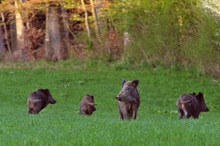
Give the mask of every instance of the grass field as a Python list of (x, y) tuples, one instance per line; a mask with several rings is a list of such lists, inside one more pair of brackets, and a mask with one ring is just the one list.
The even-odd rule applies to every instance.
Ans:
[[(57, 63), (50, 63), (42, 62), (32, 63), (0, 64), (0, 97), (1, 101), (0, 112), (0, 146), (24, 146), (37, 145), (68, 146), (90, 145), (101, 146), (158, 145), (173, 145), (177, 146), (184, 145), (188, 146), (203, 145), (220, 145), (219, 133), (220, 129), (220, 120), (219, 116), (220, 104), (219, 94), (220, 80), (215, 78), (204, 76), (195, 71), (182, 72), (172, 69), (142, 67), (138, 68), (131, 68), (121, 65), (107, 65), (96, 62), (87, 63), (79, 62), (75, 62), (71, 60)], [(139, 79), (140, 81), (138, 88), (140, 93), (141, 103), (138, 113), (137, 120), (124, 121), (120, 121), (115, 97), (121, 89), (121, 77), (128, 80)], [(194, 92), (200, 91), (204, 93), (205, 101), (211, 112), (201, 114), (199, 119), (179, 120), (175, 103), (179, 95), (183, 93)], [(49, 105), (37, 115), (27, 115), (27, 98), (29, 94), (37, 88), (49, 88), (52, 95), (58, 102), (54, 105)], [(79, 106), (81, 99), (85, 94), (93, 94), (97, 105), (97, 110), (91, 117), (79, 115)]]

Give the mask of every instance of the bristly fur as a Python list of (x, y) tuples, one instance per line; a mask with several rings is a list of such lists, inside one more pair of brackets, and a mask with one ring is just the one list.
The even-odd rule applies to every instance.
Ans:
[(96, 104), (94, 102), (94, 96), (92, 95), (86, 94), (88, 95), (85, 95), (81, 101), (80, 106), (80, 114), (85, 115), (92, 115), (93, 112), (96, 111), (96, 106), (95, 108)]
[(31, 114), (36, 114), (38, 113), (43, 109), (49, 104), (55, 104), (56, 102), (56, 101), (52, 96), (50, 93), (49, 89), (39, 89), (35, 91), (30, 94), (27, 101), (28, 107), (28, 113)]
[(140, 106), (140, 97), (138, 92), (137, 87), (139, 83), (139, 80), (127, 81), (126, 82), (123, 78), (122, 81), (122, 88), (118, 95), (117, 94), (116, 98), (118, 102), (118, 107), (120, 118), (121, 120), (128, 119), (136, 119), (139, 106)]
[(203, 95), (203, 93), (199, 92), (198, 94), (192, 93), (183, 94), (180, 96), (179, 97), (176, 103), (177, 109), (178, 107), (178, 114), (180, 119), (185, 118), (191, 118), (189, 117), (196, 118), (196, 120), (199, 116), (200, 112), (208, 112), (209, 110), (205, 103)]

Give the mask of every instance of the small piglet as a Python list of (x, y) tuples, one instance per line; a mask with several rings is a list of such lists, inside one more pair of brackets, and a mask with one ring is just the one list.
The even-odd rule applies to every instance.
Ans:
[(36, 114), (38, 113), (43, 109), (50, 103), (51, 104), (55, 104), (56, 102), (56, 101), (52, 96), (50, 93), (51, 92), (47, 89), (39, 89), (33, 92), (29, 95), (27, 103), (28, 105), (28, 113), (31, 114)]
[(203, 95), (203, 93), (199, 92), (198, 94), (192, 93), (184, 94), (180, 95), (176, 103), (176, 105), (178, 109), (178, 114), (180, 119), (185, 118), (190, 118), (190, 117), (198, 119), (200, 112), (208, 112), (209, 110), (205, 103)]
[(138, 83), (139, 85), (139, 80), (127, 81), (126, 82), (123, 78), (122, 83), (122, 88), (118, 95), (117, 94), (116, 98), (118, 102), (118, 106), (119, 114), (121, 120), (128, 119), (136, 119), (139, 106), (140, 106), (140, 99), (139, 94), (137, 89)]
[(89, 94), (85, 95), (81, 101), (80, 106), (80, 114), (85, 115), (92, 115), (93, 112), (96, 111), (95, 105), (96, 105), (94, 102), (94, 96), (92, 95), (87, 95)]

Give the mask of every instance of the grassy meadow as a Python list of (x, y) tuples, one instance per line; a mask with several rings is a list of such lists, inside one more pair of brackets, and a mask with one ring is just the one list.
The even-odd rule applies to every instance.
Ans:
[[(28, 146), (32, 145), (53, 146), (69, 146), (92, 145), (99, 146), (161, 145), (185, 145), (189, 146), (202, 145), (219, 145), (220, 118), (219, 114), (220, 106), (219, 91), (220, 83), (219, 79), (203, 75), (195, 71), (179, 71), (174, 68), (166, 68), (161, 67), (153, 68), (146, 66), (135, 68), (124, 65), (114, 64), (110, 65), (97, 62), (84, 62), (70, 60), (57, 63), (49, 63), (42, 61), (35, 63), (0, 63), (0, 98), (1, 102), (0, 111), (0, 146)], [(138, 88), (140, 95), (141, 103), (136, 120), (120, 121), (119, 119), (117, 103), (115, 97), (121, 89), (121, 81), (122, 77), (128, 80), (139, 79), (140, 82)], [(179, 95), (183, 93), (194, 92), (200, 92), (204, 92), (205, 101), (211, 112), (200, 114), (199, 119), (179, 120), (175, 103)], [(53, 96), (58, 102), (54, 105), (49, 105), (37, 115), (27, 115), (27, 98), (29, 94), (38, 88), (48, 88)], [(90, 94), (94, 95), (97, 106), (97, 110), (91, 117), (79, 115), (79, 106), (81, 99), (86, 94)]]

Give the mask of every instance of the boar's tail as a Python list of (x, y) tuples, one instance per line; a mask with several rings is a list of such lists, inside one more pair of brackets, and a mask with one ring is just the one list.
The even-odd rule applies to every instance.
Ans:
[(96, 106), (98, 104), (92, 103), (87, 103), (92, 106)]
[[(185, 95), (182, 95), (181, 98), (180, 103), (183, 104), (191, 102), (193, 100), (193, 96), (189, 94)], [(190, 98), (186, 99), (184, 98), (184, 96), (188, 96)], [(185, 100), (184, 101), (184, 99), (185, 99)]]

